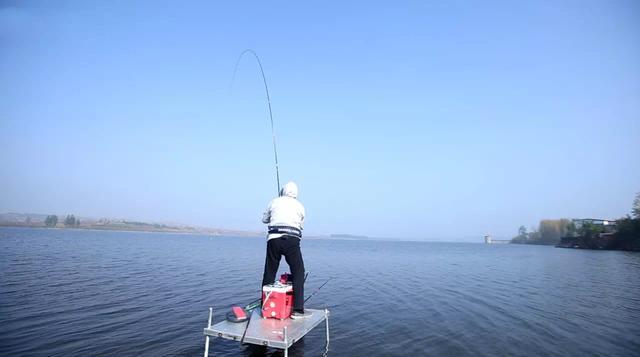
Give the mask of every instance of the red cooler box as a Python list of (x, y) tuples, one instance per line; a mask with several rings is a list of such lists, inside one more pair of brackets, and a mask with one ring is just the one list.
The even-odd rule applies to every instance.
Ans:
[(262, 295), (262, 299), (263, 303), (262, 308), (262, 316), (265, 318), (269, 318), (284, 319), (289, 318), (292, 312), (293, 304), (293, 289), (291, 284), (282, 284), (279, 282), (263, 286)]

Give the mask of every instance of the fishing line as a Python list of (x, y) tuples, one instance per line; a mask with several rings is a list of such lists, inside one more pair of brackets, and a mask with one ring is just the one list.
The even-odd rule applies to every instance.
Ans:
[(269, 92), (266, 79), (264, 72), (263, 67), (259, 58), (257, 54), (254, 50), (250, 49), (245, 49), (239, 56), (235, 64), (231, 86), (233, 86), (239, 64), (243, 56), (247, 53), (252, 54), (257, 61), (259, 66), (263, 81), (267, 100), (270, 120), (272, 136), (275, 164), (277, 183), (277, 190), (278, 196), (280, 193), (280, 185), (279, 170), (277, 150), (276, 143), (276, 139), (274, 127), (274, 123), (272, 114), (272, 110)]
[(304, 300), (305, 303), (321, 290), (329, 281), (333, 279), (333, 277), (331, 277), (328, 279), (320, 286), (309, 296)]

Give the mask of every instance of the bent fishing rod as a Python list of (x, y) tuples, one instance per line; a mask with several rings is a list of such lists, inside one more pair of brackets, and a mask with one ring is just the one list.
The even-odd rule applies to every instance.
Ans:
[(272, 114), (272, 109), (268, 87), (262, 64), (261, 63), (260, 59), (255, 51), (251, 49), (245, 49), (239, 56), (235, 66), (234, 71), (232, 82), (232, 86), (235, 78), (239, 63), (243, 56), (247, 53), (252, 54), (257, 61), (259, 66), (262, 77), (266, 95), (270, 120), (273, 146), (275, 163), (277, 185), (277, 194), (280, 195), (280, 185), (279, 170), (277, 150), (276, 143), (276, 139), (274, 127), (274, 122)]

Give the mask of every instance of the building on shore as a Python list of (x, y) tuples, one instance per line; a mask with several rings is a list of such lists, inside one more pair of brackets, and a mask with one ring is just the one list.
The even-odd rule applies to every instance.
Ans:
[[(617, 223), (615, 220), (587, 218), (583, 219), (571, 219), (574, 227), (573, 231), (567, 234), (567, 236), (561, 237), (559, 242), (555, 247), (570, 248), (603, 249), (605, 249), (610, 246), (615, 234), (617, 230)], [(583, 231), (584, 226), (589, 226), (591, 227)], [(593, 233), (589, 233), (590, 229)]]
[(586, 224), (595, 226), (599, 226), (603, 228), (603, 233), (614, 233), (617, 229), (617, 224), (616, 220), (586, 218), (582, 219), (571, 219), (575, 227), (576, 231), (578, 231)]

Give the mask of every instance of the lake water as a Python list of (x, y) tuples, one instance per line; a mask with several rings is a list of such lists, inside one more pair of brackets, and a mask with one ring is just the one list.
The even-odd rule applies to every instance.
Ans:
[[(586, 356), (640, 356), (640, 253), (573, 250), (534, 246), (415, 242), (303, 240), (302, 247), (309, 276), (305, 289), (310, 293), (332, 275), (332, 279), (306, 306), (331, 309), (331, 335), (330, 356)], [(257, 238), (210, 237), (172, 234), (0, 228), (0, 356), (39, 355), (43, 356), (106, 355), (201, 356), (204, 350), (203, 329), (207, 323), (208, 307), (214, 305), (214, 321), (221, 320), (231, 304), (248, 302), (258, 297), (264, 260), (265, 240)], [(282, 355), (278, 350), (266, 350), (215, 338), (210, 348), (214, 356), (247, 356)], [(324, 328), (320, 325), (294, 347), (291, 356), (320, 356), (324, 351)], [(283, 260), (280, 271), (287, 270)]]

